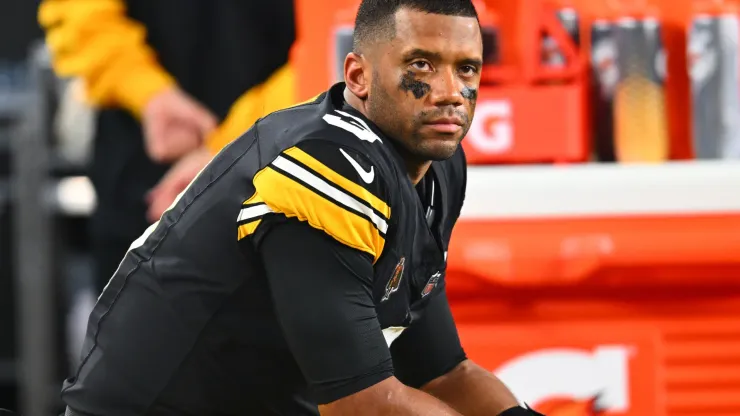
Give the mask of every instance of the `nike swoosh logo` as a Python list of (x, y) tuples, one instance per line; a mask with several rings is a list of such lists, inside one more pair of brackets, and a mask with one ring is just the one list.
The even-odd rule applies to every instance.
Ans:
[(375, 167), (371, 166), (370, 170), (366, 172), (361, 166), (358, 162), (342, 149), (340, 148), (339, 150), (357, 172), (362, 180), (369, 185), (374, 179), (374, 168)]

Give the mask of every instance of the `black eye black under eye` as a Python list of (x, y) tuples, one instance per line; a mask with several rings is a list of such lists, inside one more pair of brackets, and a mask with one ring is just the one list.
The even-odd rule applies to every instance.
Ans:
[(478, 93), (477, 89), (472, 88), (468, 87), (464, 87), (462, 91), (461, 90), (461, 95), (466, 99), (474, 101), (477, 99)]
[(400, 81), (399, 88), (403, 91), (407, 92), (411, 92), (416, 99), (420, 99), (424, 97), (431, 89), (430, 85), (422, 81), (415, 78), (413, 72), (409, 70), (406, 74), (402, 76)]

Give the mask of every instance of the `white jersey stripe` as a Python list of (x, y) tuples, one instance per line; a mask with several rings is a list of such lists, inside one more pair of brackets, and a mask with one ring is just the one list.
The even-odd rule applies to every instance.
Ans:
[(345, 206), (363, 214), (369, 218), (382, 233), (387, 233), (388, 229), (388, 224), (386, 220), (378, 215), (369, 207), (361, 203), (352, 197), (328, 184), (325, 180), (291, 161), (279, 155), (272, 163), (274, 166), (290, 174), (303, 181), (315, 189), (319, 191), (325, 196)]
[(263, 204), (256, 205), (241, 209), (237, 222), (240, 222), (256, 218), (264, 215), (268, 213), (273, 212), (268, 206), (263, 203)]

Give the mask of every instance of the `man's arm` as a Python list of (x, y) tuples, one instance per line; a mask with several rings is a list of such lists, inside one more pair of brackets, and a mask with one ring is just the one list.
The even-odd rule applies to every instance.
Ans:
[(153, 96), (173, 86), (175, 81), (157, 62), (155, 53), (146, 43), (146, 29), (139, 23), (127, 17), (124, 1), (120, 0), (43, 0), (39, 8), (38, 16), (39, 22), (46, 32), (46, 43), (51, 53), (54, 69), (61, 76), (83, 78), (85, 85), (87, 97), (96, 107), (117, 106), (125, 108), (140, 117), (146, 104)]
[(227, 117), (206, 139), (204, 145), (186, 155), (176, 162), (164, 177), (149, 194), (149, 206), (147, 215), (150, 221), (156, 221), (173, 201), (213, 157), (223, 148), (246, 131), (259, 119), (275, 111), (287, 108), (296, 105), (295, 101), (295, 78), (293, 68), (287, 64), (277, 70), (263, 83), (252, 88), (242, 95), (231, 107)]
[(321, 415), (459, 415), (439, 400), (421, 391), (405, 386), (394, 377), (392, 360), (377, 318), (371, 294), (371, 283), (373, 274), (372, 259), (368, 254), (344, 245), (305, 223), (290, 219), (283, 223), (273, 226), (263, 239), (259, 247), (266, 271), (276, 313), (288, 344), (310, 386), (314, 397), (320, 405)]
[[(325, 140), (311, 139), (286, 150), (254, 176), (253, 182), (256, 192), (245, 202), (239, 216), (237, 238), (248, 256), (256, 251), (264, 268), (274, 310), (286, 342), (308, 385), (310, 394), (324, 415), (458, 415), (449, 406), (424, 392), (404, 386), (395, 379), (392, 359), (376, 313), (373, 295), (374, 264), (382, 255), (390, 225), (393, 200), (394, 178), (389, 181), (367, 155), (353, 148)], [(362, 166), (364, 170), (374, 169), (378, 173), (370, 183), (364, 181), (348, 157)]]
[(147, 155), (157, 162), (172, 162), (201, 145), (204, 138), (216, 127), (217, 121), (210, 111), (175, 85), (175, 81), (158, 62), (154, 51), (146, 43), (146, 28), (140, 23), (128, 17), (123, 0), (44, 0), (39, 9), (39, 22), (46, 31), (46, 43), (51, 53), (53, 66), (57, 74), (64, 77), (79, 77), (84, 81), (86, 99), (96, 107), (114, 107), (126, 109), (141, 120), (144, 132)]
[[(505, 385), (492, 373), (479, 366), (470, 360), (465, 360), (448, 373), (431, 381), (423, 386), (422, 390), (449, 404), (459, 412), (467, 416), (508, 414), (507, 410), (515, 415), (514, 410), (519, 406), (516, 399)], [(520, 414), (530, 414), (525, 412)]]
[(465, 416), (489, 415), (497, 415), (507, 410), (518, 406), (517, 400), (505, 385), (494, 375), (467, 359), (461, 345), (445, 293), (442, 291), (430, 299), (422, 318), (403, 333), (394, 343), (391, 348), (397, 375), (404, 383), (419, 388), (443, 401)]

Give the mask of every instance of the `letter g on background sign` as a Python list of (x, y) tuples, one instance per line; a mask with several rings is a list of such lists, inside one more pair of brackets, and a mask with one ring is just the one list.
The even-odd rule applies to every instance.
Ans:
[(473, 122), (466, 138), (469, 144), (475, 148), (478, 152), (489, 154), (497, 154), (506, 152), (510, 150), (513, 144), (514, 138), (514, 130), (512, 120), (512, 104), (507, 100), (487, 100), (482, 101), (478, 104)]

